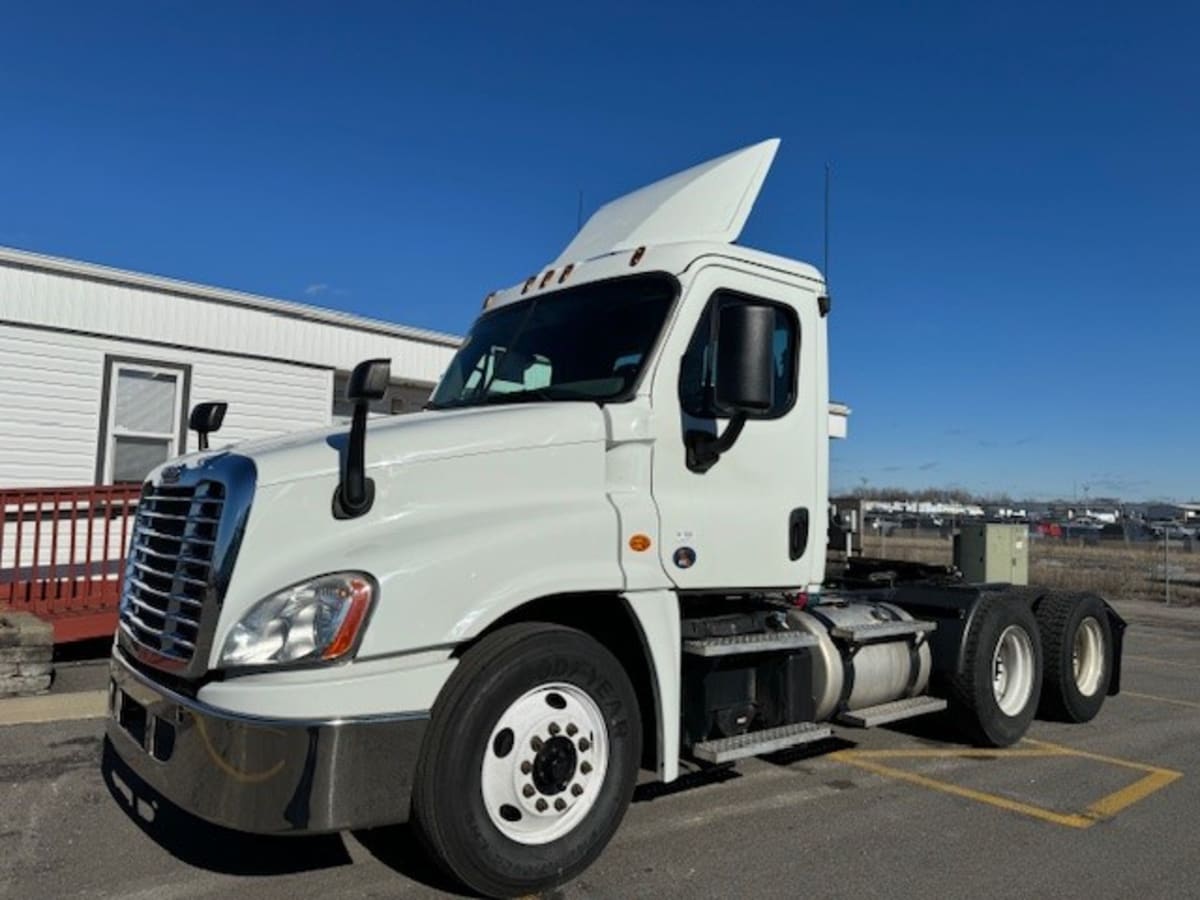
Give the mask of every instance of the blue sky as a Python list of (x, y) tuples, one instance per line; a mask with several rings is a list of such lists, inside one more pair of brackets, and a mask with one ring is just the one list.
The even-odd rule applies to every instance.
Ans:
[(785, 143), (742, 241), (819, 263), (823, 163), (834, 164), (831, 348), (833, 393), (854, 406), (850, 440), (834, 446), (834, 485), (948, 485), (1023, 495), (1197, 496), (1200, 371), (1200, 9), (1152, 4), (1047, 9), (1032, 5), (897, 4), (679, 4), (362, 4), (120, 2), (8, 6), (0, 34), (0, 244), (311, 302), (421, 326), (462, 333), (488, 290), (520, 280), (548, 260), (572, 237), (580, 189), (588, 210), (615, 195), (713, 155), (777, 134)]

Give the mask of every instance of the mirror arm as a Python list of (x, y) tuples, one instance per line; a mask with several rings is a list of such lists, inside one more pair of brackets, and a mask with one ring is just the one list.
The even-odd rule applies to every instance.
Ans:
[(708, 471), (719, 459), (721, 455), (728, 451), (738, 439), (745, 425), (747, 418), (744, 413), (737, 413), (731, 419), (725, 429), (718, 437), (702, 431), (690, 430), (685, 433), (686, 463), (690, 470), (701, 474)]
[(333, 509), (335, 519), (357, 518), (367, 512), (373, 504), (375, 492), (373, 480), (365, 475), (365, 448), (368, 401), (356, 401), (353, 412), (352, 423), (345, 451), (346, 455), (342, 479), (334, 495)]

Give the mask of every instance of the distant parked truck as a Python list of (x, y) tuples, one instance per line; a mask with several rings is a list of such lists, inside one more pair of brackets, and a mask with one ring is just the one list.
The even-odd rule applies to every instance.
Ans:
[(569, 880), (597, 857), (620, 824), (642, 765), (669, 783), (687, 765), (709, 766), (829, 738), (835, 725), (858, 729), (949, 709), (948, 721), (982, 745), (1009, 746), (1024, 734), (1036, 712), (1085, 723), (1119, 687), (1122, 620), (1098, 597), (956, 581), (947, 570), (859, 558), (826, 575), (829, 410), (826, 325), (831, 306), (821, 274), (808, 265), (735, 245), (779, 143), (767, 140), (644, 188), (599, 209), (555, 262), (511, 288), (493, 293), (422, 414), (366, 423), (367, 404), (387, 385), (387, 361), (365, 361), (349, 380), (353, 424), (184, 457), (152, 471), (142, 491), (113, 654), (109, 737), (118, 755), (151, 787), (198, 817), (262, 834), (327, 832), (411, 819), (424, 844), (450, 874), (479, 894), (515, 897)]

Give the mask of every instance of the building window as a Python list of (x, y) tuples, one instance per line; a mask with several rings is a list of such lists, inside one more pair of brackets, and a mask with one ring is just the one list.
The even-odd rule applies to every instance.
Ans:
[(155, 467), (185, 451), (187, 398), (191, 367), (142, 360), (108, 357), (106, 361), (97, 480), (102, 483), (140, 482)]

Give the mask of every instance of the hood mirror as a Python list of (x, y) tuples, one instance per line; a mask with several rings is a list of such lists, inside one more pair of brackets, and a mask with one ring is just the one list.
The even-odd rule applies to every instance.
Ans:
[(198, 449), (203, 452), (209, 449), (208, 435), (220, 431), (228, 406), (227, 402), (205, 402), (194, 405), (189, 418), (189, 428), (198, 434)]
[(390, 383), (390, 359), (371, 359), (359, 363), (353, 370), (347, 383), (346, 398), (353, 403), (353, 415), (350, 432), (342, 462), (342, 474), (333, 498), (333, 515), (339, 519), (355, 518), (364, 514), (372, 507), (375, 493), (373, 481), (365, 476), (365, 455), (366, 423), (370, 402), (384, 398)]

